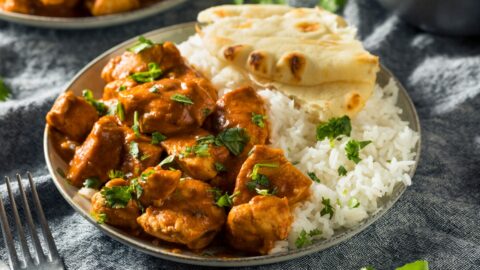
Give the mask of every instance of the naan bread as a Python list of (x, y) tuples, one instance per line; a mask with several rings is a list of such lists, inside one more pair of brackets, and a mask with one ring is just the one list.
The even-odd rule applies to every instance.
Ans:
[(372, 93), (379, 67), (378, 58), (367, 52), (359, 41), (355, 39), (356, 30), (348, 25), (341, 17), (321, 9), (295, 8), (279, 5), (248, 5), (232, 6), (228, 5), (210, 8), (201, 12), (197, 20), (205, 25), (197, 29), (207, 50), (213, 55), (248, 73), (254, 81), (272, 86), (290, 96), (294, 97), (312, 111), (321, 110), (328, 116), (355, 115), (363, 106)]

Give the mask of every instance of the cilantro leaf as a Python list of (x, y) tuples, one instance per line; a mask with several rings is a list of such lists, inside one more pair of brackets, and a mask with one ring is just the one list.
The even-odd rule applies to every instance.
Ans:
[(120, 92), (126, 90), (127, 87), (125, 85), (121, 85), (121, 86), (117, 88), (117, 92)]
[(192, 147), (193, 151), (197, 156), (202, 157), (208, 157), (210, 156), (209, 149), (209, 145), (207, 144), (197, 144)]
[(345, 151), (348, 159), (354, 161), (355, 163), (359, 163), (361, 160), (359, 157), (359, 151), (372, 142), (370, 141), (357, 141), (352, 139), (346, 144), (345, 149)]
[(352, 127), (351, 126), (350, 118), (347, 116), (342, 116), (344, 117), (334, 118), (330, 119), (327, 123), (324, 123), (317, 126), (316, 133), (317, 140), (320, 141), (326, 138), (333, 139), (337, 138), (338, 136), (343, 135), (350, 136)]
[(151, 48), (154, 44), (151, 40), (144, 38), (146, 37), (140, 36), (139, 35), (138, 42), (138, 43), (131, 47), (127, 49), (129, 51), (133, 53), (137, 54), (146, 49)]
[(314, 172), (309, 172), (307, 173), (309, 177), (310, 177), (312, 181), (319, 183), (321, 183), (321, 181), (316, 175)]
[(265, 123), (264, 121), (267, 117), (261, 114), (257, 114), (254, 112), (252, 112), (252, 116), (251, 119), (252, 123), (253, 123), (258, 126), (258, 127), (263, 128), (265, 127)]
[(412, 262), (398, 268), (395, 269), (397, 270), (429, 270), (429, 266), (427, 261), (423, 260), (417, 260), (419, 261)]
[(124, 108), (121, 102), (118, 102), (116, 108), (116, 113), (118, 117), (121, 121), (124, 121), (125, 119), (125, 113)]
[(157, 145), (161, 142), (167, 139), (168, 138), (164, 135), (158, 132), (153, 132), (152, 135), (151, 144), (156, 145)]
[(232, 207), (233, 205), (233, 198), (237, 196), (240, 193), (238, 192), (231, 194), (233, 195), (228, 195), (228, 192), (224, 192), (226, 193), (216, 198), (216, 205), (220, 207)]
[(105, 198), (107, 206), (111, 208), (125, 208), (128, 203), (132, 197), (131, 190), (129, 186), (115, 186), (110, 188), (108, 187), (104, 187), (101, 191), (101, 195)]
[(226, 172), (227, 170), (225, 166), (221, 163), (217, 162), (216, 161), (214, 165), (217, 172)]
[(304, 247), (302, 246), (310, 245), (311, 243), (311, 241), (307, 234), (307, 233), (303, 228), (295, 242), (296, 247), (299, 248)]
[(91, 212), (90, 215), (95, 219), (98, 224), (104, 224), (107, 219), (107, 215), (104, 213), (99, 213)]
[(236, 156), (240, 155), (243, 150), (245, 146), (249, 141), (250, 139), (245, 129), (238, 127), (233, 127), (235, 128), (230, 128), (223, 131), (217, 136), (218, 142), (214, 142), (218, 145), (220, 142), (228, 148), (230, 152)]
[(360, 202), (354, 197), (352, 197), (352, 199), (351, 197), (347, 203), (349, 208), (354, 209), (352, 208), (356, 208), (360, 206)]
[(148, 71), (138, 72), (131, 75), (129, 76), (138, 83), (142, 83), (151, 82), (159, 78), (163, 73), (163, 72), (156, 63), (152, 62), (148, 64)]
[(94, 177), (89, 177), (91, 178), (88, 178), (84, 181), (83, 186), (86, 188), (98, 189), (101, 183), (100, 182), (98, 178)]
[(131, 179), (130, 186), (131, 190), (133, 190), (136, 195), (136, 197), (138, 200), (141, 196), (143, 192), (143, 188), (139, 183), (137, 178), (136, 178), (132, 180)]
[(108, 173), (109, 180), (110, 179), (120, 178), (124, 178), (125, 176), (125, 175), (122, 171), (118, 170), (110, 170)]
[(160, 162), (158, 166), (160, 166), (160, 167), (164, 165), (172, 163), (174, 161), (175, 155), (174, 154), (167, 156), (165, 159)]
[(87, 102), (95, 108), (100, 116), (104, 115), (107, 113), (108, 109), (108, 107), (102, 102), (96, 100), (93, 96), (93, 94), (91, 90), (85, 89), (84, 91), (83, 89), (82, 95)]
[(140, 137), (141, 133), (140, 135), (140, 127), (138, 117), (139, 117), (138, 115), (138, 111), (135, 111), (134, 114), (134, 118), (133, 122), (132, 129), (134, 132), (136, 137)]
[(347, 175), (347, 171), (344, 166), (340, 165), (342, 166), (339, 166), (338, 171), (337, 169), (339, 176), (345, 176)]
[(192, 105), (194, 104), (192, 100), (188, 97), (184, 95), (180, 94), (175, 94), (170, 97), (171, 100), (181, 103)]
[(0, 76), (0, 101), (5, 101), (11, 96), (11, 92), (7, 87), (4, 82), (2, 78)]
[(146, 182), (148, 179), (148, 177), (155, 173), (155, 170), (152, 169), (148, 171), (144, 171), (141, 175), (140, 178), (143, 182)]
[(263, 189), (255, 188), (256, 193), (263, 196), (269, 196), (274, 195), (278, 192), (277, 187), (276, 187), (271, 190), (267, 189)]
[(320, 212), (321, 216), (327, 215), (328, 214), (331, 220), (334, 214), (334, 210), (330, 203), (330, 199), (326, 199), (322, 197), (322, 203), (324, 207)]

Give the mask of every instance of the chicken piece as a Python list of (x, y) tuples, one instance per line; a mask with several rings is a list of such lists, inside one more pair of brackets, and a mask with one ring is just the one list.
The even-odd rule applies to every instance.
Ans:
[(58, 131), (52, 128), (49, 128), (49, 135), (52, 141), (52, 144), (56, 152), (64, 161), (68, 163), (73, 157), (75, 153), (75, 149), (79, 146), (77, 142), (70, 140)]
[(143, 135), (137, 136), (132, 129), (127, 127), (123, 127), (125, 136), (123, 155), (123, 162), (121, 166), (121, 171), (131, 173), (135, 177), (139, 175), (143, 171), (149, 167), (156, 166), (160, 161), (163, 150), (159, 145), (155, 145), (151, 144), (151, 139), (148, 137)]
[(226, 234), (228, 242), (233, 248), (250, 253), (259, 253), (263, 255), (267, 254), (273, 248), (275, 241), (284, 240), (287, 238), (293, 218), (286, 198), (280, 198), (273, 196), (254, 196), (248, 203), (239, 205), (232, 208), (228, 215), (226, 227)]
[(31, 1), (29, 0), (2, 0), (4, 1), (0, 1), (0, 10), (4, 9), (2, 10), (9, 12), (14, 12), (19, 13), (30, 14), (33, 12), (32, 7)]
[[(223, 146), (218, 146), (213, 143), (213, 136), (205, 130), (198, 129), (187, 134), (170, 138), (162, 142), (162, 146), (165, 148), (169, 155), (175, 155), (176, 162), (185, 173), (193, 178), (203, 180), (209, 180), (215, 177), (217, 174), (216, 162), (218, 166), (223, 165), (230, 155), (228, 149)], [(210, 142), (205, 142), (204, 139), (210, 139)]]
[(276, 149), (263, 145), (255, 145), (251, 154), (246, 160), (242, 166), (236, 180), (235, 191), (239, 193), (234, 199), (234, 205), (239, 205), (247, 202), (258, 193), (256, 189), (267, 189), (272, 193), (279, 197), (286, 197), (291, 205), (306, 199), (309, 195), (309, 188), (313, 181), (303, 174), (286, 159), (281, 149)]
[(138, 83), (134, 80), (128, 77), (126, 78), (121, 79), (113, 81), (112, 81), (105, 86), (103, 93), (103, 98), (104, 100), (117, 99), (118, 97), (118, 93), (125, 90), (130, 89), (138, 85)]
[(145, 213), (140, 216), (137, 221), (145, 232), (166, 241), (185, 245), (191, 249), (201, 249), (207, 246), (221, 229), (225, 221), (226, 217), (224, 209), (215, 205), (214, 196), (211, 191), (212, 187), (206, 183), (198, 180), (187, 179), (180, 182), (175, 192), (164, 203), (160, 208), (148, 207)]
[(59, 8), (72, 8), (76, 6), (78, 4), (79, 0), (41, 0), (39, 1), (42, 5), (47, 6), (55, 6)]
[(243, 153), (248, 153), (254, 145), (261, 145), (267, 143), (269, 135), (269, 123), (265, 116), (266, 116), (265, 104), (261, 97), (256, 92), (252, 87), (241, 87), (224, 95), (221, 99), (217, 101), (214, 117), (215, 121), (214, 126), (217, 131), (222, 131), (228, 128), (240, 127), (245, 129), (250, 138), (249, 142), (244, 148)]
[(67, 178), (74, 186), (81, 187), (85, 179), (93, 177), (98, 179), (103, 183), (108, 180), (108, 172), (119, 165), (124, 141), (124, 135), (123, 130), (116, 122), (115, 116), (105, 116), (98, 120), (95, 124), (91, 132), (83, 144), (75, 150), (75, 154), (71, 162)]
[[(139, 116), (140, 128), (143, 133), (148, 133), (159, 132), (167, 136), (197, 128), (201, 126), (208, 115), (206, 112), (213, 111), (215, 105), (215, 101), (207, 90), (194, 80), (164, 79), (159, 81), (143, 84), (130, 89), (125, 90), (118, 93), (118, 99), (123, 105), (127, 121), (132, 124), (134, 112), (137, 111)], [(213, 87), (208, 83), (209, 87)]]
[(103, 68), (101, 76), (107, 83), (112, 81), (126, 78), (132, 74), (139, 72), (148, 71), (148, 63), (157, 63), (164, 74), (169, 71), (174, 67), (184, 64), (184, 61), (180, 54), (180, 53), (173, 43), (169, 42), (166, 42), (162, 44), (155, 44), (151, 47), (143, 50), (137, 53), (126, 51), (121, 55), (111, 59), (105, 67)]
[(52, 108), (47, 114), (46, 119), (48, 125), (59, 131), (70, 139), (78, 142), (82, 142), (91, 130), (94, 124), (98, 119), (98, 114), (95, 108), (88, 103), (82, 98), (75, 96), (72, 92), (68, 91), (61, 95), (55, 102)]
[[(131, 229), (139, 228), (136, 219), (140, 216), (141, 212), (137, 202), (133, 199), (130, 191), (128, 182), (122, 179), (118, 178), (117, 179), (113, 179), (106, 183), (105, 187), (100, 191), (94, 194), (91, 199), (92, 211), (92, 215), (110, 225)], [(108, 201), (106, 195), (108, 195)]]
[(140, 8), (140, 1), (138, 0), (87, 0), (86, 2), (87, 8), (91, 11), (92, 15), (96, 16), (107, 15), (111, 14), (124, 12)]
[(167, 199), (176, 189), (182, 174), (180, 170), (163, 170), (158, 166), (154, 168), (151, 167), (145, 170), (137, 180), (139, 184), (143, 190), (139, 199), (141, 203), (144, 207), (150, 206), (161, 207), (165, 199)]

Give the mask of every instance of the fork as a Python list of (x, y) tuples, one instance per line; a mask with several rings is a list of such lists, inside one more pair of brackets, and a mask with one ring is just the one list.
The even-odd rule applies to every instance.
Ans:
[(13, 194), (9, 177), (5, 177), (5, 180), (10, 200), (17, 233), (19, 238), (23, 259), (21, 259), (17, 253), (4, 206), (2, 197), (0, 195), (0, 220), (2, 233), (4, 237), (5, 245), (8, 251), (10, 265), (12, 270), (22, 269), (33, 270), (33, 269), (56, 270), (65, 269), (61, 258), (59, 255), (41, 205), (36, 188), (31, 175), (28, 171), (27, 174), (31, 189), (35, 211), (43, 233), (43, 236), (47, 244), (47, 248), (49, 255), (44, 254), (33, 220), (30, 208), (24, 188), (23, 188), (21, 176), (17, 173), (16, 176), (23, 203), (23, 207), (34, 248), (34, 253), (31, 254), (25, 237), (25, 233), (21, 223), (15, 200)]

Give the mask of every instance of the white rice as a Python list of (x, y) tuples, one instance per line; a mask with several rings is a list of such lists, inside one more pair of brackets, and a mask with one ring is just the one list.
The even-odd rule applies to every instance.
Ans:
[[(400, 120), (401, 109), (396, 106), (398, 89), (392, 81), (383, 88), (378, 86), (364, 108), (352, 121), (352, 130), (351, 137), (343, 137), (332, 147), (327, 139), (316, 142), (315, 129), (317, 124), (310, 121), (305, 111), (295, 108), (293, 101), (278, 91), (263, 90), (259, 93), (266, 100), (271, 127), (270, 139), (273, 147), (283, 149), (287, 158), (294, 163), (296, 167), (304, 173), (314, 172), (322, 182), (311, 185), (312, 197), (294, 209), (294, 221), (287, 241), (279, 241), (271, 253), (279, 252), (296, 248), (295, 242), (302, 230), (308, 232), (315, 229), (320, 229), (323, 233), (315, 238), (329, 239), (340, 228), (349, 228), (355, 226), (372, 214), (379, 210), (378, 199), (391, 193), (396, 183), (412, 184), (408, 173), (414, 164), (415, 153), (413, 150), (420, 136), (408, 127), (408, 122)], [(208, 77), (219, 90), (219, 96), (236, 88), (246, 81), (242, 73), (216, 59), (205, 50), (199, 37), (194, 35), (187, 41), (179, 45), (179, 49), (192, 65)], [(368, 140), (373, 142), (360, 151), (361, 162), (357, 164), (347, 159), (344, 148), (350, 138), (361, 141)], [(335, 212), (331, 220), (328, 215), (321, 216), (320, 212), (324, 208), (321, 198), (329, 198)], [(357, 208), (349, 208), (348, 203), (351, 198), (357, 199), (360, 204)], [(338, 169), (342, 164), (348, 171), (347, 176), (338, 176)]]

